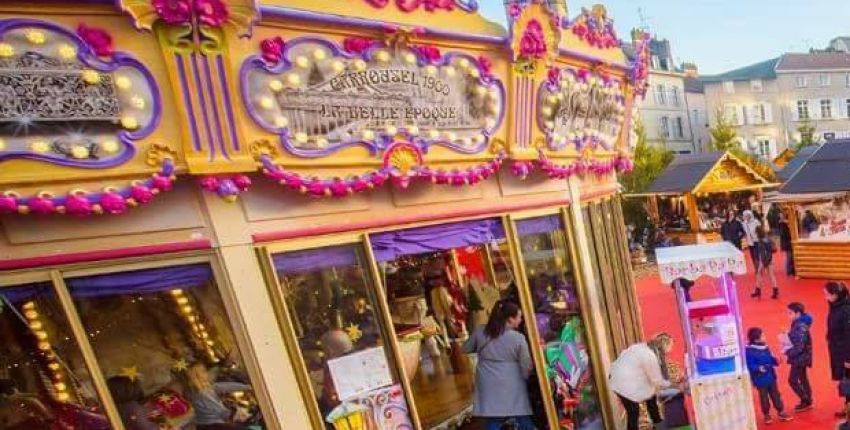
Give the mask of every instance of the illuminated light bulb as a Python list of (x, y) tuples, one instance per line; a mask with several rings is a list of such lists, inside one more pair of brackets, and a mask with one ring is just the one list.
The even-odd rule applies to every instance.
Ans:
[(43, 326), (42, 322), (38, 321), (34, 321), (30, 323), (29, 326), (33, 331), (41, 330), (43, 327)]
[(58, 391), (66, 391), (67, 389), (67, 387), (65, 383), (61, 382), (58, 382), (54, 384), (55, 389)]
[(146, 103), (143, 97), (137, 95), (132, 97), (131, 96), (130, 102), (133, 107), (137, 109), (144, 109), (146, 105)]
[(200, 335), (201, 338), (206, 339), (210, 336), (209, 335), (207, 332), (202, 332)]
[(546, 99), (548, 103), (553, 104), (555, 104), (558, 100), (557, 96), (555, 95), (548, 95)]
[(552, 139), (557, 142), (560, 142), (562, 139), (562, 135), (558, 133), (554, 133), (552, 136)]
[(119, 148), (120, 148), (118, 142), (110, 139), (105, 141), (100, 144), (100, 147), (104, 152), (109, 153), (114, 153), (118, 152)]
[(552, 108), (550, 107), (544, 107), (541, 109), (541, 113), (546, 116), (551, 116), (553, 112)]
[(417, 126), (413, 125), (410, 126), (406, 128), (407, 132), (411, 134), (412, 135), (418, 135), (419, 133), (419, 129)]
[(35, 309), (35, 303), (31, 301), (27, 302), (21, 306), (22, 309), (27, 310)]
[(44, 44), (46, 41), (46, 35), (41, 31), (32, 29), (26, 31), (25, 36), (28, 41), (33, 44), (38, 45)]
[(445, 66), (443, 69), (443, 70), (447, 77), (448, 76), (453, 76), (456, 74), (456, 70), (454, 67), (450, 66)]
[(56, 393), (56, 400), (60, 402), (66, 402), (70, 400), (70, 395), (66, 392), (58, 392), (60, 393)]
[(187, 319), (190, 323), (193, 323), (198, 319), (194, 316), (188, 316)]
[(440, 133), (438, 130), (432, 129), (433, 130), (429, 130), (428, 134), (429, 138), (433, 139), (437, 139), (440, 135)]
[(76, 48), (68, 44), (63, 44), (59, 46), (58, 52), (61, 58), (66, 59), (73, 59), (77, 54)]
[(274, 106), (274, 101), (271, 97), (265, 96), (260, 99), (260, 106), (264, 109), (272, 109)]
[(198, 324), (198, 329), (201, 330), (205, 330), (205, 325), (203, 324)]
[(184, 297), (180, 297), (176, 299), (176, 303), (180, 305), (184, 305), (188, 304), (189, 301), (188, 298)]
[(473, 78), (477, 78), (480, 77), (480, 71), (476, 68), (470, 68), (468, 71), (469, 76)]
[(473, 143), (480, 144), (484, 142), (486, 138), (482, 135), (477, 135), (472, 138)]
[(487, 129), (491, 129), (495, 127), (496, 125), (496, 120), (491, 118), (489, 118), (485, 120), (485, 128)]
[(6, 145), (5, 140), (4, 141), (1, 137), (0, 139), (0, 151), (2, 151), (6, 149)]
[(298, 143), (303, 144), (307, 142), (308, 140), (308, 136), (306, 133), (302, 132), (298, 132), (294, 134), (295, 141)]
[(452, 141), (456, 140), (457, 137), (455, 133), (450, 131), (449, 132), (445, 132), (445, 134), (444, 135), (447, 140)]
[(472, 140), (471, 138), (467, 137), (461, 139), (461, 143), (465, 146), (469, 146), (471, 144)]
[(386, 62), (390, 60), (390, 55), (388, 52), (384, 51), (380, 51), (376, 53), (375, 58), (377, 60), (381, 62)]
[(326, 138), (320, 137), (316, 139), (316, 144), (318, 148), (324, 148), (328, 145), (328, 141)]
[(435, 75), (437, 72), (438, 71), (437, 67), (432, 65), (429, 65), (425, 67), (425, 73), (428, 75)]
[(39, 317), (39, 313), (34, 310), (28, 310), (24, 312), (25, 317), (29, 320), (34, 320)]
[(122, 90), (126, 90), (132, 87), (132, 82), (128, 77), (124, 76), (118, 76), (115, 81), (116, 87), (117, 87)]
[(127, 129), (135, 129), (139, 126), (138, 122), (136, 118), (128, 115), (121, 118), (121, 126)]
[(366, 129), (368, 130), (363, 130), (361, 133), (362, 138), (366, 140), (372, 140), (376, 137), (374, 131), (370, 130)]
[(0, 57), (6, 58), (11, 57), (15, 55), (15, 50), (13, 46), (7, 43), (0, 43)]
[(476, 94), (483, 97), (483, 96), (487, 95), (488, 91), (486, 87), (482, 86), (477, 86), (475, 89)]
[(465, 58), (461, 58), (458, 62), (458, 66), (464, 69), (468, 68), (470, 65), (470, 64), (469, 60)]
[(181, 307), (181, 312), (185, 314), (190, 314), (193, 310), (193, 308), (191, 306), (187, 305)]
[(553, 129), (554, 127), (554, 123), (551, 121), (548, 121), (544, 122), (544, 127), (547, 129)]
[(57, 371), (60, 369), (60, 365), (59, 364), (55, 362), (52, 362), (48, 364), (48, 368), (53, 371)]
[(325, 50), (321, 49), (315, 49), (312, 54), (314, 59), (318, 61), (324, 60), (327, 56), (327, 54)]
[(299, 56), (295, 58), (295, 63), (298, 67), (303, 68), (308, 68), (310, 63), (309, 59), (305, 56)]
[(397, 127), (396, 127), (392, 125), (387, 125), (385, 128), (385, 130), (386, 134), (393, 135), (397, 133)]
[(360, 71), (362, 71), (366, 69), (367, 65), (365, 61), (361, 59), (358, 59), (353, 62), (355, 70)]
[(41, 330), (33, 332), (34, 336), (40, 341), (43, 341), (47, 339), (48, 338), (48, 334), (45, 332)]
[(561, 80), (559, 84), (559, 87), (562, 89), (566, 89), (570, 87), (572, 83), (572, 81), (568, 80)]
[(281, 91), (284, 87), (283, 83), (279, 80), (275, 79), (276, 80), (271, 80), (269, 83), (269, 87), (273, 92), (277, 92)]
[(332, 67), (333, 71), (337, 73), (342, 72), (345, 68), (345, 64), (341, 61), (337, 60), (332, 63)]
[(42, 341), (37, 344), (38, 349), (42, 351), (47, 351), (51, 349), (51, 345), (47, 342)]
[(301, 76), (295, 73), (292, 73), (287, 76), (287, 81), (290, 85), (295, 86), (300, 85), (301, 81)]
[(208, 346), (212, 346), (216, 343), (212, 340), (207, 340), (206, 343)]
[(244, 397), (244, 392), (239, 391), (235, 391), (231, 393), (232, 397), (239, 399), (243, 397)]
[(97, 71), (88, 69), (81, 72), (81, 77), (84, 82), (92, 85), (100, 83), (101, 77)]
[(171, 291), (170, 289), (170, 294), (174, 296), (178, 296), (183, 295), (183, 290), (181, 289), (172, 289)]
[(71, 150), (71, 154), (73, 158), (80, 159), (84, 159), (89, 157), (89, 152), (88, 148), (81, 146), (74, 146)]
[(408, 53), (404, 55), (404, 59), (406, 63), (412, 64), (416, 63), (417, 60), (415, 55), (411, 53)]
[(287, 127), (288, 125), (288, 118), (287, 118), (283, 116), (277, 116), (274, 120), (275, 126), (281, 128)]

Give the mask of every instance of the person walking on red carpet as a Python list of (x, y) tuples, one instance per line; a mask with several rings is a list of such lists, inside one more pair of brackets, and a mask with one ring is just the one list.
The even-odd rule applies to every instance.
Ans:
[(812, 340), (810, 331), (813, 321), (812, 316), (805, 312), (805, 308), (800, 302), (792, 302), (787, 307), (791, 325), (789, 331), (781, 336), (788, 341), (788, 348), (785, 352), (790, 368), (788, 383), (800, 400), (800, 402), (794, 409), (795, 413), (812, 409), (813, 402), (812, 397), (812, 391), (807, 372), (812, 365)]
[(845, 399), (845, 409), (835, 414), (839, 417), (846, 417), (847, 405), (850, 405), (850, 294), (845, 284), (840, 282), (831, 281), (826, 283), (824, 288), (825, 296), (829, 304), (829, 309), (827, 317), (827, 339), (830, 358), (831, 375), (833, 380), (839, 382), (839, 392)]
[(756, 232), (756, 241), (752, 244), (754, 267), (756, 268), (755, 281), (755, 290), (750, 296), (754, 298), (761, 298), (761, 289), (762, 279), (766, 277), (772, 286), (772, 299), (778, 299), (779, 294), (778, 283), (772, 268), (773, 256), (776, 250), (773, 242), (767, 235), (763, 227), (759, 226), (755, 228)]
[(771, 353), (765, 341), (763, 330), (757, 327), (748, 329), (748, 344), (746, 348), (746, 364), (754, 385), (758, 392), (760, 404), (764, 417), (764, 424), (770, 424), (774, 422), (773, 418), (770, 413), (771, 403), (777, 412), (780, 421), (789, 421), (794, 418), (784, 411), (784, 407), (778, 387), (775, 367), (779, 365), (779, 361)]

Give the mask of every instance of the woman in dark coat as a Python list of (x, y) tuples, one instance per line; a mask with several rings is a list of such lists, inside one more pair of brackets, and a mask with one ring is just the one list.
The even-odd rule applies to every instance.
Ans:
[(721, 235), (723, 240), (732, 243), (737, 249), (742, 249), (742, 239), (746, 234), (740, 221), (737, 219), (733, 210), (729, 210), (726, 215), (726, 219), (721, 226)]
[[(827, 320), (827, 339), (830, 358), (832, 380), (839, 381), (850, 376), (850, 295), (845, 285), (839, 282), (831, 281), (825, 284), (825, 295), (829, 305)], [(845, 405), (850, 405), (850, 396), (845, 396)], [(844, 416), (844, 410), (837, 415)]]

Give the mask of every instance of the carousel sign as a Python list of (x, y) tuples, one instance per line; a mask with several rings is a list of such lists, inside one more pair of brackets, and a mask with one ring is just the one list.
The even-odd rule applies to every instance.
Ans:
[(244, 99), (254, 119), (266, 129), (279, 135), (284, 148), (299, 156), (324, 156), (344, 147), (355, 145), (365, 146), (375, 153), (385, 150), (399, 132), (403, 133), (422, 149), (432, 145), (442, 145), (463, 153), (477, 153), (486, 149), (491, 134), (498, 126), (504, 116), (505, 96), (502, 84), (490, 75), (488, 67), (479, 60), (459, 52), (443, 55), (433, 47), (388, 48), (375, 41), (360, 52), (352, 54), (349, 42), (341, 46), (319, 39), (302, 39), (286, 45), (278, 61), (270, 65), (268, 58), (256, 57), (249, 59), (243, 69), (242, 82)]
[(625, 100), (621, 83), (609, 77), (597, 75), (585, 70), (561, 69), (552, 69), (549, 74), (549, 78), (539, 91), (538, 114), (540, 125), (546, 135), (549, 147), (554, 150), (563, 149), (573, 142), (579, 150), (587, 146), (601, 146), (607, 149), (612, 149), (624, 125)]

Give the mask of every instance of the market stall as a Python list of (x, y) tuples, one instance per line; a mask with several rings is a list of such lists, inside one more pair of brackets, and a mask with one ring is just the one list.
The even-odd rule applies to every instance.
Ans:
[(711, 153), (678, 155), (659, 177), (652, 183), (646, 192), (630, 197), (648, 197), (651, 216), (656, 225), (664, 231), (670, 240), (677, 239), (683, 244), (706, 243), (720, 240), (719, 230), (726, 212), (730, 210), (738, 212), (750, 208), (757, 202), (761, 201), (762, 190), (773, 185), (735, 156), (727, 152), (715, 152)]
[(788, 218), (792, 238), (796, 274), (801, 277), (839, 279), (850, 275), (850, 234), (847, 227), (850, 216), (850, 174), (847, 170), (850, 166), (850, 140), (835, 140), (822, 145), (803, 148), (800, 161), (792, 160), (787, 167), (795, 169), (780, 189), (767, 200), (779, 204)]
[[(744, 335), (736, 285), (731, 274), (746, 274), (746, 268), (743, 253), (728, 242), (710, 243), (657, 249), (658, 268), (661, 282), (665, 284), (680, 283), (682, 279), (699, 282), (691, 289), (698, 290), (697, 299), (687, 300), (683, 288), (677, 287), (677, 305), (682, 325), (686, 350), (686, 363), (690, 393), (692, 397), (697, 428), (704, 430), (725, 430), (729, 429), (756, 430), (756, 424), (750, 379), (746, 364)], [(704, 277), (712, 278), (713, 282), (703, 283)]]
[[(636, 30), (628, 58), (604, 6), (572, 11), (563, 1), (506, 1), (506, 27), (483, 18), (475, 1), (276, 0), (262, 1), (97, 1), (50, 3), (2, 2), (0, 12), (0, 293), (7, 296), (0, 339), (9, 351), (0, 401), (26, 399), (47, 421), (55, 416), (123, 430), (135, 410), (164, 422), (199, 425), (191, 400), (201, 390), (214, 390), (221, 400), (220, 423), (272, 429), (470, 429), (475, 360), (460, 353), (460, 346), (500, 297), (520, 303), (535, 370), (528, 390), (539, 428), (591, 429), (616, 427), (619, 416), (603, 375), (616, 353), (642, 337), (618, 196), (617, 173), (630, 171), (637, 99), (646, 93), (650, 35)], [(27, 372), (11, 370), (28, 360)], [(15, 299), (18, 289), (34, 296)]]

